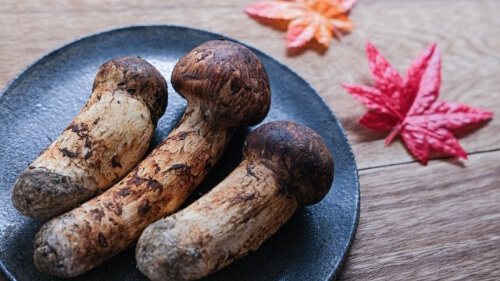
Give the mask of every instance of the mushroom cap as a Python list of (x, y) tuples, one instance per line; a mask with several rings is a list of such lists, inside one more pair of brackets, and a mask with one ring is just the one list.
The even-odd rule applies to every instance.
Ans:
[(243, 148), (243, 153), (246, 160), (265, 165), (277, 174), (280, 185), (280, 191), (293, 195), (298, 201), (300, 206), (313, 204), (318, 202), (326, 196), (333, 182), (334, 168), (333, 157), (321, 136), (311, 129), (305, 126), (289, 121), (274, 121), (261, 126), (248, 135)]
[(152, 121), (156, 125), (158, 120), (163, 114), (167, 106), (168, 99), (167, 84), (166, 80), (158, 70), (148, 62), (139, 57), (129, 56), (125, 56), (112, 59), (106, 62), (100, 67), (93, 84), (93, 93), (98, 87), (100, 91), (121, 91), (143, 102), (150, 110)]
[(254, 125), (262, 121), (268, 113), (270, 106), (270, 87), (268, 75), (261, 61), (252, 51), (240, 44), (224, 40), (212, 40), (199, 45), (183, 57), (174, 67), (171, 79), (174, 89), (187, 99), (189, 106), (200, 106), (201, 114), (203, 119), (214, 124), (222, 124), (229, 127), (236, 127), (242, 125)]

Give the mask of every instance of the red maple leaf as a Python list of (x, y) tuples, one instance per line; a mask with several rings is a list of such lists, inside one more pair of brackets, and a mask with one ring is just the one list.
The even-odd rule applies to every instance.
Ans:
[(398, 73), (369, 41), (366, 49), (370, 69), (373, 75), (374, 87), (362, 85), (342, 85), (347, 92), (370, 109), (358, 122), (368, 128), (381, 131), (392, 130), (384, 144), (389, 145), (396, 135), (400, 135), (410, 152), (425, 165), (428, 161), (431, 149), (462, 158), (467, 159), (467, 154), (450, 131), (467, 125), (491, 119), (494, 113), (462, 104), (437, 100), (441, 79), (440, 71), (441, 67), (441, 56), (436, 44), (431, 44), (410, 66), (404, 79)]
[(346, 15), (356, 2), (358, 0), (291, 0), (289, 1), (279, 0), (277, 1), (262, 1), (250, 5), (245, 8), (245, 12), (253, 17), (288, 22), (288, 28), (286, 41), (287, 47), (292, 48), (302, 47), (314, 38), (318, 42), (326, 48), (329, 46), (334, 35), (340, 40), (342, 37), (342, 33), (347, 33), (355, 27)]

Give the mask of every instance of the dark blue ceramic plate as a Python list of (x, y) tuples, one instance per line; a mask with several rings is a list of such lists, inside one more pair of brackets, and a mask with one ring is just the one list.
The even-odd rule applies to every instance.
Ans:
[[(135, 26), (105, 32), (80, 39), (50, 53), (33, 64), (11, 82), (0, 95), (0, 266), (7, 278), (13, 280), (54, 280), (35, 269), (32, 258), (34, 237), (42, 223), (20, 215), (11, 203), (12, 186), (20, 172), (53, 140), (57, 137), (83, 106), (91, 92), (92, 82), (100, 65), (111, 58), (124, 55), (133, 55), (142, 57), (157, 67), (168, 80), (174, 64), (186, 53), (203, 42), (225, 37), (204, 31), (174, 26)], [(275, 120), (292, 120), (312, 128), (323, 136), (334, 156), (335, 174), (333, 186), (327, 197), (318, 204), (300, 209), (285, 226), (257, 251), (211, 276), (206, 280), (332, 280), (337, 276), (355, 235), (359, 214), (359, 186), (357, 170), (352, 151), (341, 125), (317, 93), (300, 77), (285, 66), (259, 51), (253, 49), (263, 62), (268, 72), (272, 88), (272, 106), (268, 116), (263, 123)], [(74, 280), (146, 280), (135, 266), (134, 249), (132, 248)], [(243, 140), (252, 128), (239, 129), (223, 157), (189, 201), (194, 200), (227, 175), (239, 162)], [(169, 85), (169, 102), (166, 114), (160, 119), (153, 146), (166, 136), (182, 115), (186, 103)]]

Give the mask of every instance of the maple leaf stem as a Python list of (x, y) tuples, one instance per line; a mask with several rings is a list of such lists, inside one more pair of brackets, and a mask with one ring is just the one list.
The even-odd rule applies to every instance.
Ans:
[(393, 129), (386, 139), (384, 144), (385, 146), (389, 146), (392, 142), (393, 140), (399, 133), (401, 131), (402, 125), (398, 123)]

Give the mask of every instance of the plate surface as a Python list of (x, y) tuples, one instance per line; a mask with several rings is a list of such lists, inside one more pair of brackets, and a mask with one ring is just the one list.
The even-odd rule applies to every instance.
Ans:
[[(71, 121), (85, 103), (90, 94), (94, 77), (101, 64), (116, 56), (133, 55), (142, 57), (159, 69), (169, 83), (169, 102), (166, 113), (160, 120), (152, 146), (160, 142), (170, 131), (180, 118), (185, 108), (185, 101), (170, 87), (170, 74), (176, 62), (194, 47), (206, 41), (226, 37), (204, 31), (176, 26), (135, 26), (108, 31), (80, 39), (48, 54), (29, 67), (9, 84), (0, 95), (0, 267), (10, 280), (56, 280), (38, 272), (34, 266), (32, 257), (34, 236), (42, 224), (19, 214), (11, 202), (12, 187), (18, 175)], [(357, 170), (352, 151), (341, 125), (321, 98), (304, 80), (283, 65), (259, 51), (251, 48), (263, 62), (270, 77), (272, 96), (271, 110), (263, 123), (275, 120), (291, 120), (308, 126), (322, 135), (334, 155), (335, 169), (334, 183), (327, 197), (318, 204), (302, 208), (272, 237), (258, 250), (211, 276), (205, 280), (325, 280), (335, 279), (351, 245), (357, 227), (359, 214), (359, 186)], [(134, 251), (133, 247), (100, 266), (73, 280), (147, 280), (135, 267)], [(241, 158), (241, 149), (244, 138), (253, 128), (243, 128), (238, 130), (222, 158), (188, 202), (194, 200), (226, 176), (237, 164)]]

